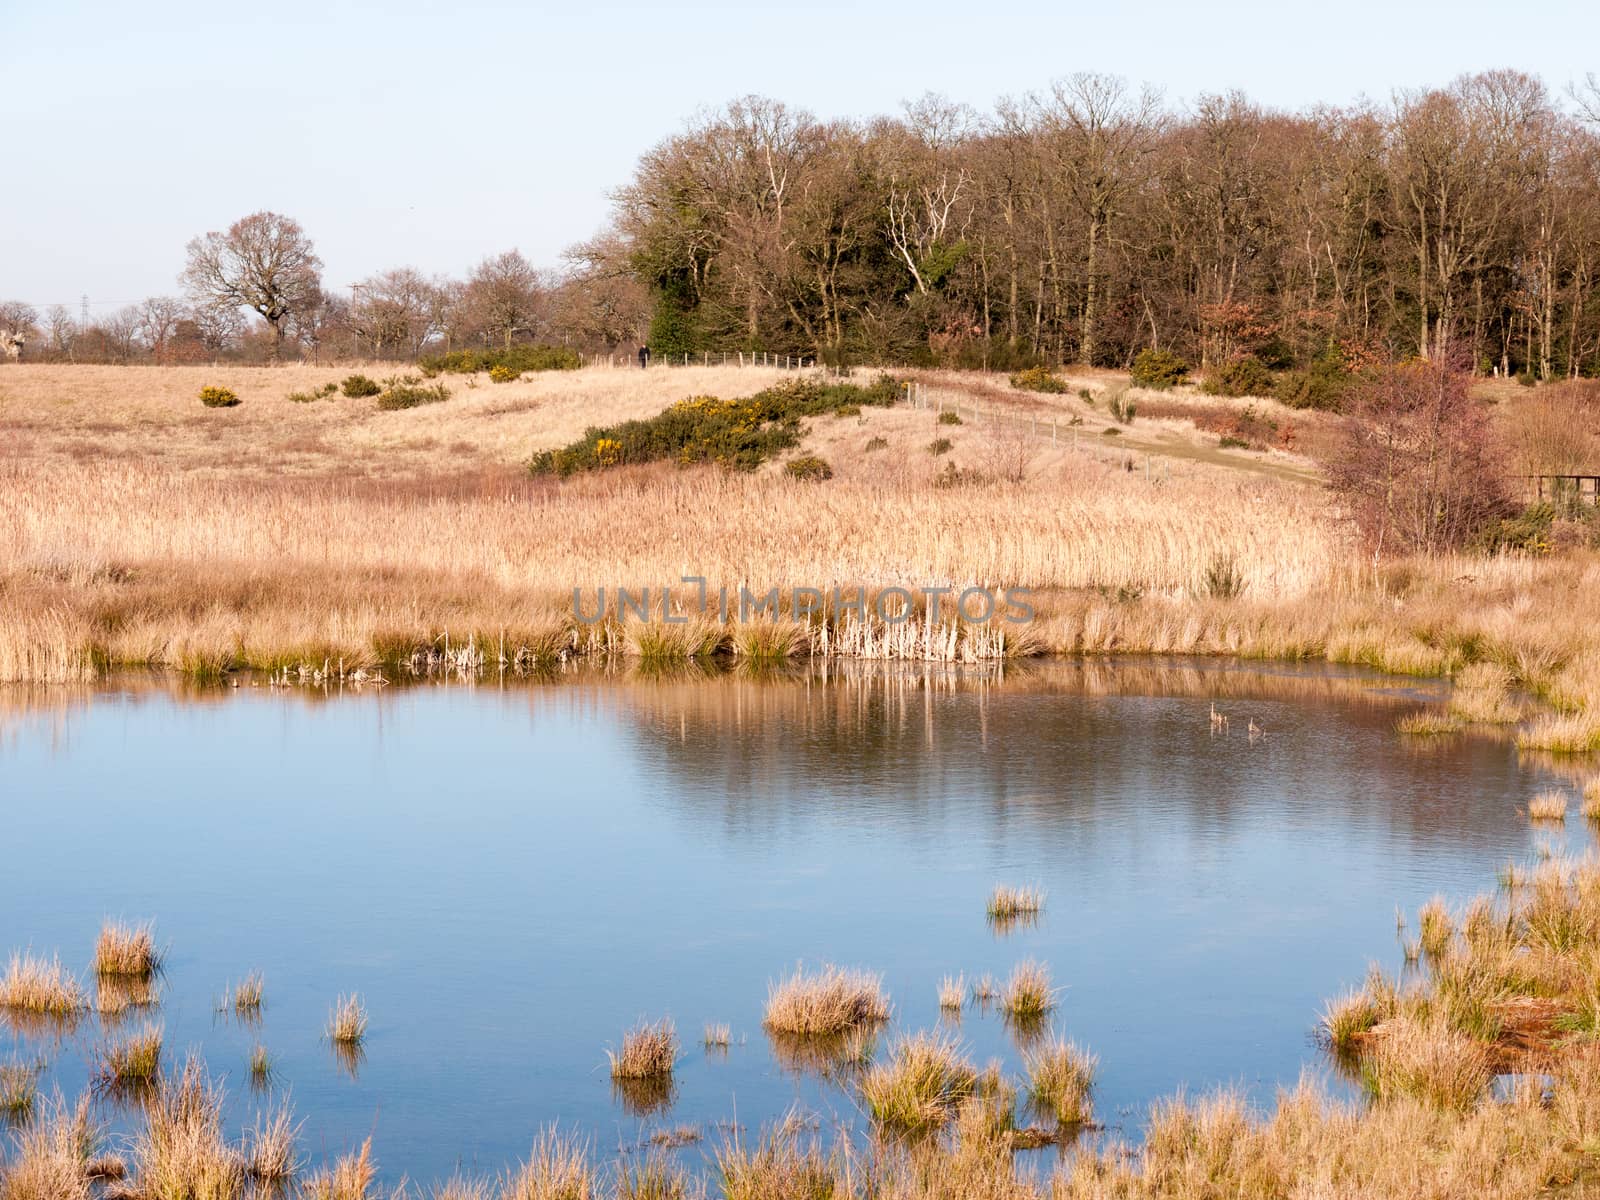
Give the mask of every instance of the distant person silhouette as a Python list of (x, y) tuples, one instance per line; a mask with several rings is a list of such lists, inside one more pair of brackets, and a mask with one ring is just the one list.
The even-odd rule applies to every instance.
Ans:
[(648, 367), (651, 355), (650, 348), (646, 345), (641, 345), (638, 352), (639, 366), (643, 369)]

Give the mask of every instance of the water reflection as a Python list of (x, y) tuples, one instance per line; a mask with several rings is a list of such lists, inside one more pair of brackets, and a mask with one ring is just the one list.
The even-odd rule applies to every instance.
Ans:
[[(1582, 767), (1519, 755), (1502, 732), (1402, 739), (1395, 720), (1443, 697), (1441, 686), (1347, 670), (1220, 663), (1086, 660), (973, 669), (828, 663), (755, 671), (567, 669), (552, 681), (501, 680), (374, 689), (177, 688), (130, 676), (101, 689), (0, 690), (0, 816), (11, 852), (0, 886), (6, 952), (31, 947), (87, 969), (94, 933), (108, 913), (155, 919), (173, 951), (157, 995), (95, 993), (109, 1031), (120, 1014), (159, 1014), (171, 1047), (196, 1047), (236, 1084), (230, 1122), (245, 1130), (264, 1105), (290, 1093), (320, 1156), (376, 1138), (375, 1151), (393, 1177), (445, 1178), (464, 1160), (493, 1173), (523, 1154), (536, 1129), (558, 1120), (606, 1143), (649, 1145), (653, 1127), (738, 1121), (752, 1132), (795, 1111), (829, 1126), (859, 1121), (859, 1076), (893, 1038), (941, 1026), (980, 1062), (997, 1058), (1015, 1083), (1025, 1051), (1047, 1037), (1069, 1038), (1100, 1056), (1095, 1110), (1112, 1136), (1136, 1138), (1144, 1106), (1159, 1096), (1242, 1080), (1261, 1097), (1328, 1062), (1308, 1036), (1324, 999), (1357, 982), (1374, 955), (1401, 972), (1409, 938), (1393, 921), (1437, 891), (1456, 898), (1487, 888), (1507, 862), (1587, 849), (1592, 831), (1575, 820), (1556, 838), (1531, 830), (1521, 812), (1535, 790)], [(894, 1006), (889, 1026), (829, 1042), (763, 1031), (766, 988), (802, 962), (881, 971)], [(669, 1080), (611, 1085), (603, 1052), (645, 1012), (685, 1028), (727, 1025), (726, 1043), (682, 1058)], [(74, 1094), (89, 1081), (91, 1032), (3, 1013), (12, 1052), (48, 1056), (43, 1086)], [(1058, 1004), (1048, 1017), (1018, 1024), (1000, 1005), (1003, 983), (1028, 958), (1047, 965)], [(328, 1004), (354, 990), (371, 1005), (370, 1059), (326, 1039)], [(228, 982), (258, 971), (273, 981), (271, 1007), (244, 1022), (216, 1005)], [(1045, 889), (1044, 911), (996, 925), (985, 906), (996, 883)], [(962, 1010), (940, 1005), (944, 978), (971, 981)], [(118, 852), (84, 862), (85, 835)]]

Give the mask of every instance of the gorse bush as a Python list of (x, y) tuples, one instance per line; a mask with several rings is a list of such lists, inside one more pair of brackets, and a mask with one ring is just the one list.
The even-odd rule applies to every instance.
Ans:
[(1227, 397), (1268, 396), (1273, 393), (1273, 378), (1267, 367), (1260, 359), (1253, 356), (1241, 356), (1224, 363), (1208, 372), (1201, 389), (1208, 394)]
[(952, 411), (944, 411), (939, 413), (937, 420), (940, 425), (958, 426), (963, 424), (962, 420), (956, 412)]
[(751, 470), (800, 442), (802, 418), (833, 413), (847, 406), (891, 407), (901, 396), (901, 389), (890, 376), (883, 376), (869, 386), (798, 379), (742, 399), (723, 400), (705, 395), (678, 402), (655, 416), (588, 430), (583, 438), (563, 448), (540, 452), (529, 465), (532, 473), (566, 476), (579, 472), (624, 465), (670, 460), (685, 465), (709, 461), (735, 470)]
[(340, 386), (344, 395), (349, 398), (364, 398), (378, 395), (383, 391), (382, 387), (378, 382), (363, 374), (357, 373), (345, 378)]
[(1325, 357), (1315, 361), (1305, 370), (1288, 371), (1279, 376), (1274, 387), (1274, 394), (1283, 403), (1293, 408), (1340, 411), (1352, 379), (1341, 361), (1334, 357)]
[(289, 401), (297, 403), (312, 403), (332, 396), (337, 393), (339, 385), (330, 381), (317, 390), (304, 392), (299, 391), (291, 392), (286, 396)]
[(809, 454), (796, 457), (784, 465), (786, 473), (797, 480), (808, 481), (820, 481), (831, 479), (834, 473), (830, 465), (821, 457)]
[(425, 356), (418, 360), (418, 367), (430, 378), (442, 373), (467, 374), (481, 372), (492, 372), (497, 368), (520, 373), (553, 370), (573, 370), (581, 367), (583, 361), (577, 352), (565, 347), (527, 345), (501, 349), (480, 349), (452, 351), (444, 354)]
[(1131, 378), (1134, 385), (1159, 390), (1165, 390), (1183, 382), (1188, 375), (1188, 366), (1180, 356), (1170, 350), (1146, 348), (1135, 357), (1131, 370)]
[(1047, 367), (1035, 366), (1012, 374), (1009, 378), (1011, 386), (1020, 390), (1048, 393), (1066, 393), (1069, 389), (1068, 385), (1056, 376)]
[(939, 456), (949, 452), (953, 448), (953, 444), (950, 439), (940, 437), (929, 444), (928, 449), (929, 453), (935, 456)]
[(426, 404), (441, 402), (449, 399), (450, 391), (442, 384), (425, 385), (417, 375), (387, 377), (383, 382), (383, 387), (376, 401), (376, 408), (387, 411), (413, 408)]
[(1132, 423), (1136, 417), (1137, 409), (1136, 403), (1127, 393), (1127, 389), (1119, 388), (1108, 392), (1108, 408), (1114, 420), (1121, 424), (1127, 425)]
[(209, 408), (221, 408), (237, 406), (242, 402), (237, 394), (227, 387), (209, 386), (200, 388), (199, 397), (202, 404)]
[(501, 363), (497, 363), (489, 368), (488, 374), (491, 381), (497, 383), (505, 383), (512, 382), (520, 378), (522, 372), (515, 368)]

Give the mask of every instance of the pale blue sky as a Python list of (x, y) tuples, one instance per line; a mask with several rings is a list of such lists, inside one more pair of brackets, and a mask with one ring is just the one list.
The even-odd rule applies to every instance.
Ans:
[(608, 191), (626, 180), (636, 157), (698, 110), (753, 91), (781, 98), (827, 117), (897, 112), (901, 101), (931, 89), (983, 108), (1077, 70), (1109, 71), (1161, 86), (1172, 102), (1237, 86), (1263, 102), (1290, 108), (1446, 81), (1460, 73), (1501, 65), (1539, 72), (1556, 92), (1600, 63), (1600, 3), (1413, 4), (1367, 0), (1311, 6), (1267, 2), (1039, 3), (620, 3), (608, 0), (561, 4), (289, 2), (257, 5), (127, 0), (0, 1), (0, 80), (11, 137), (0, 173), (0, 297), (72, 304), (86, 291), (99, 311), (176, 288), (186, 240), (263, 207), (294, 215), (309, 229), (327, 266), (326, 283), (341, 288), (375, 269), (410, 264), (431, 272), (462, 273), (481, 256), (515, 246), (543, 265), (605, 223)]

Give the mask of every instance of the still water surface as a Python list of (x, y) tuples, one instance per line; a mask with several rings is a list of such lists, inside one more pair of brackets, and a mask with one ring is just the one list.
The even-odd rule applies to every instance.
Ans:
[[(655, 1128), (735, 1121), (751, 1131), (799, 1106), (828, 1124), (858, 1119), (849, 1094), (776, 1058), (759, 1024), (768, 982), (803, 961), (882, 971), (900, 1031), (938, 1026), (937, 982), (946, 974), (1004, 976), (1022, 958), (1040, 958), (1063, 990), (1053, 1028), (1100, 1054), (1096, 1110), (1111, 1134), (1135, 1139), (1148, 1102), (1178, 1090), (1241, 1083), (1262, 1100), (1324, 1060), (1309, 1035), (1322, 1002), (1378, 960), (1398, 969), (1394, 909), (1492, 888), (1496, 867), (1539, 846), (1518, 807), (1556, 777), (1497, 737), (1403, 740), (1393, 721), (1438, 694), (1424, 685), (1332, 670), (1102, 662), (1049, 664), (992, 678), (883, 668), (783, 679), (588, 677), (538, 684), (400, 687), (335, 696), (245, 688), (197, 695), (128, 684), (81, 695), (7, 696), (0, 711), (0, 953), (31, 947), (86, 973), (103, 917), (152, 918), (169, 949), (158, 1014), (172, 1055), (194, 1046), (230, 1085), (234, 1121), (246, 1125), (261, 1102), (247, 1087), (249, 1048), (264, 1043), (306, 1129), (305, 1150), (318, 1160), (372, 1137), (385, 1175), (432, 1181), (460, 1168), (493, 1172), (523, 1156), (536, 1129), (555, 1121), (590, 1133), (601, 1151), (636, 1145)], [(637, 1018), (673, 1017), (686, 1046), (670, 1106), (640, 1116), (613, 1094), (603, 1054)], [(86, 1052), (103, 1036), (91, 1020), (66, 1037), (42, 1040), (0, 1025), (0, 1056), (45, 1054), (50, 1085), (74, 1094), (87, 1081)], [(374, 1020), (359, 1070), (343, 1070), (322, 1035), (334, 998), (355, 990)], [(1038, 924), (1000, 934), (985, 919), (985, 896), (996, 882), (1042, 884), (1049, 902)], [(977, 1060), (1020, 1061), (1000, 1018), (973, 1007), (952, 1025)], [(259, 1029), (216, 1015), (214, 999), (251, 969), (265, 973), (268, 1000)], [(701, 1050), (704, 1024), (729, 1023), (735, 1043), (725, 1055)], [(1211, 702), (1231, 718), (1227, 735), (1212, 732)], [(1579, 851), (1589, 839), (1575, 826), (1559, 839)]]

